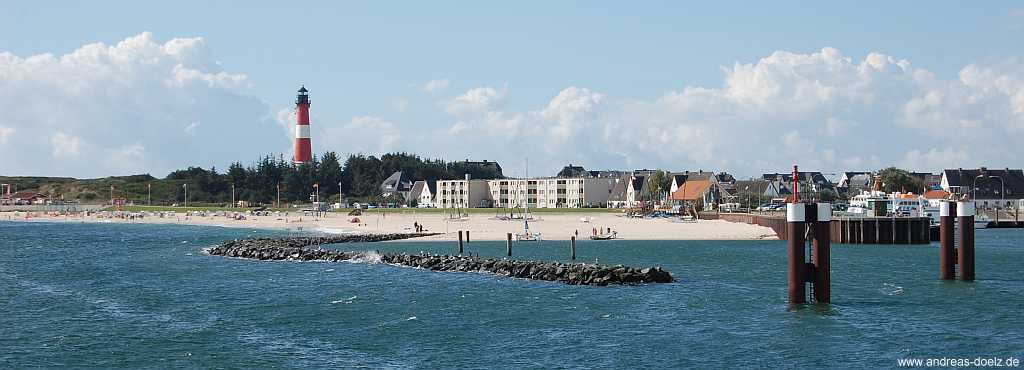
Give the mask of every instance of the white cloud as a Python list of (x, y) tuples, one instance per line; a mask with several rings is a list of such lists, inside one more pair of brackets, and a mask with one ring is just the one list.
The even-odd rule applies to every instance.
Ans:
[(462, 140), (458, 149), (470, 155), (517, 163), (526, 155), (544, 155), (539, 173), (552, 173), (568, 162), (593, 168), (620, 168), (719, 169), (752, 176), (764, 171), (785, 171), (795, 163), (806, 169), (829, 171), (875, 169), (890, 165), (933, 171), (952, 166), (1020, 166), (1021, 155), (1015, 150), (1024, 139), (1024, 66), (1018, 59), (991, 65), (967, 65), (955, 79), (944, 80), (929, 71), (913, 67), (909, 61), (873, 52), (858, 62), (831, 47), (807, 54), (778, 51), (752, 64), (737, 63), (726, 69), (722, 88), (688, 86), (651, 100), (615, 98), (580, 87), (565, 88), (540, 109), (508, 112), (502, 108), (509, 89), (475, 88), (450, 101), (445, 111), (459, 120), (445, 132)]
[(145, 161), (145, 147), (139, 143), (135, 143), (115, 148), (105, 150), (104, 163), (105, 167), (121, 173), (144, 173), (145, 169), (144, 165)]
[(340, 149), (347, 153), (357, 153), (378, 154), (401, 149), (399, 145), (401, 134), (398, 126), (391, 122), (377, 117), (367, 116), (359, 116), (342, 125), (329, 125), (323, 128), (323, 146), (329, 150), (335, 148)]
[(419, 88), (423, 91), (432, 94), (444, 91), (449, 86), (450, 82), (448, 79), (438, 79), (429, 81)]
[[(247, 93), (249, 83), (246, 75), (222, 70), (202, 38), (177, 38), (161, 43), (146, 31), (111, 45), (99, 43), (85, 45), (64, 55), (45, 54), (22, 56), (0, 51), (0, 115), (0, 126), (17, 132), (18, 140), (10, 140), (0, 148), (0, 157), (25, 159), (51, 155), (61, 158), (43, 167), (26, 160), (0, 162), (0, 173), (17, 175), (104, 176), (122, 174), (127, 169), (158, 175), (189, 165), (226, 167), (233, 160), (245, 161), (263, 154), (287, 150), (289, 142), (276, 128), (268, 105)], [(134, 166), (125, 166), (105, 159), (114, 152), (129, 156), (140, 162)], [(144, 148), (147, 155), (136, 155)]]
[(471, 89), (465, 93), (452, 99), (447, 105), (446, 111), (450, 114), (458, 116), (476, 115), (499, 109), (504, 105), (508, 90), (507, 85), (502, 88), (498, 89), (491, 87), (482, 87)]
[(13, 128), (9, 127), (0, 126), (0, 144), (5, 144), (11, 136), (13, 138), (13, 134), (17, 131)]
[[(1020, 143), (1024, 141), (1024, 64), (1019, 58), (967, 65), (954, 76), (940, 76), (893, 56), (873, 52), (860, 59), (844, 56), (838, 49), (826, 48), (813, 53), (775, 52), (751, 63), (741, 62), (723, 68), (723, 81), (715, 87), (683, 86), (651, 99), (636, 99), (574, 85), (551, 93), (550, 99), (533, 107), (508, 109), (509, 85), (475, 87), (438, 104), (435, 114), (417, 114), (415, 121), (401, 122), (371, 113), (337, 125), (314, 123), (314, 149), (375, 154), (396, 150), (452, 159), (475, 158), (501, 161), (513, 175), (524, 157), (531, 157), (531, 174), (552, 174), (568, 162), (592, 168), (726, 169), (741, 175), (755, 175), (763, 171), (787, 171), (794, 162), (806, 169), (829, 171), (875, 169), (892, 164), (925, 171), (960, 166), (1021, 167)], [(232, 160), (247, 161), (264, 154), (290, 151), (294, 113), (291, 107), (278, 110), (248, 94), (249, 82), (245, 74), (223, 70), (201, 38), (174, 39), (161, 43), (147, 32), (110, 46), (100, 43), (85, 45), (65, 55), (18, 56), (0, 51), (0, 147), (0, 158), (59, 158), (45, 167), (26, 160), (0, 161), (0, 173), (77, 176), (104, 176), (133, 171), (160, 174), (189, 165), (225, 167)], [(435, 94), (450, 86), (447, 80), (435, 80), (416, 87)], [(399, 100), (393, 108), (430, 106)]]
[(50, 139), (53, 157), (58, 159), (69, 158), (73, 159), (79, 155), (82, 147), (81, 139), (77, 137), (61, 132), (56, 132)]

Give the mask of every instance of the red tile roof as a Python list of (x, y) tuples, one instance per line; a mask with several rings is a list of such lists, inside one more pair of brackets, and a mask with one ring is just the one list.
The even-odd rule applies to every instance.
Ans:
[(929, 190), (923, 194), (923, 197), (927, 199), (946, 199), (949, 197), (950, 193), (943, 190)]
[(686, 182), (675, 192), (670, 195), (669, 199), (674, 200), (688, 200), (693, 201), (701, 199), (706, 192), (711, 186), (711, 182), (708, 180), (691, 180)]

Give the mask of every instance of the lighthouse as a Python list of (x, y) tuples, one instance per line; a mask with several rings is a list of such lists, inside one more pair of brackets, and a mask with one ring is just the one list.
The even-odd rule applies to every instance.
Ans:
[(294, 155), (293, 163), (297, 164), (308, 163), (312, 161), (309, 121), (309, 112), (310, 102), (307, 89), (303, 85), (298, 91), (296, 102), (296, 117)]

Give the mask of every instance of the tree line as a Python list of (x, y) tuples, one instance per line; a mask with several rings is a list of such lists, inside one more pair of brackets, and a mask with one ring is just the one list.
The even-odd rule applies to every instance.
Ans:
[[(234, 200), (254, 204), (274, 205), (278, 200), (278, 191), (281, 203), (309, 202), (315, 191), (314, 184), (318, 185), (321, 201), (337, 202), (339, 198), (339, 188), (346, 198), (353, 198), (365, 201), (380, 201), (381, 183), (394, 172), (402, 170), (404, 179), (411, 181), (422, 180), (462, 179), (466, 173), (477, 179), (503, 178), (500, 167), (495, 162), (486, 165), (470, 162), (456, 162), (422, 158), (408, 153), (390, 153), (379, 156), (356, 154), (349, 155), (343, 162), (337, 153), (330, 151), (314, 158), (310, 163), (295, 164), (279, 156), (266, 155), (249, 165), (234, 161), (223, 173), (214, 168), (190, 167), (172, 172), (163, 179), (156, 179), (148, 175), (132, 175), (133, 181), (116, 183), (115, 197), (125, 197), (139, 204), (146, 204), (151, 193), (153, 204), (183, 203), (186, 183), (189, 204), (214, 203), (223, 204), (230, 203), (234, 191)], [(102, 190), (92, 189), (93, 198), (104, 199)]]

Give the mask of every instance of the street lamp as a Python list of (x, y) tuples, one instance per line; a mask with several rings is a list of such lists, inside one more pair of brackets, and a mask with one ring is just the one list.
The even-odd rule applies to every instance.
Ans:
[(999, 217), (999, 211), (1002, 205), (1005, 200), (1005, 183), (1002, 177), (998, 175), (979, 175), (974, 178), (972, 186), (972, 198), (976, 198), (976, 193), (977, 189), (976, 185), (977, 179), (982, 177), (993, 178), (998, 178), (1001, 184), (1000, 201), (996, 208), (996, 222), (998, 225)]
[(315, 202), (314, 202), (316, 209), (316, 214), (318, 218), (320, 214), (319, 190), (319, 186), (318, 182), (313, 184), (314, 190), (314, 196)]
[(187, 203), (188, 199), (187, 194), (187, 183), (185, 183), (184, 185), (183, 183), (184, 193), (184, 204), (185, 210), (187, 213)]
[(235, 208), (236, 204), (237, 204), (235, 200), (235, 184), (232, 184), (231, 187), (231, 208)]

